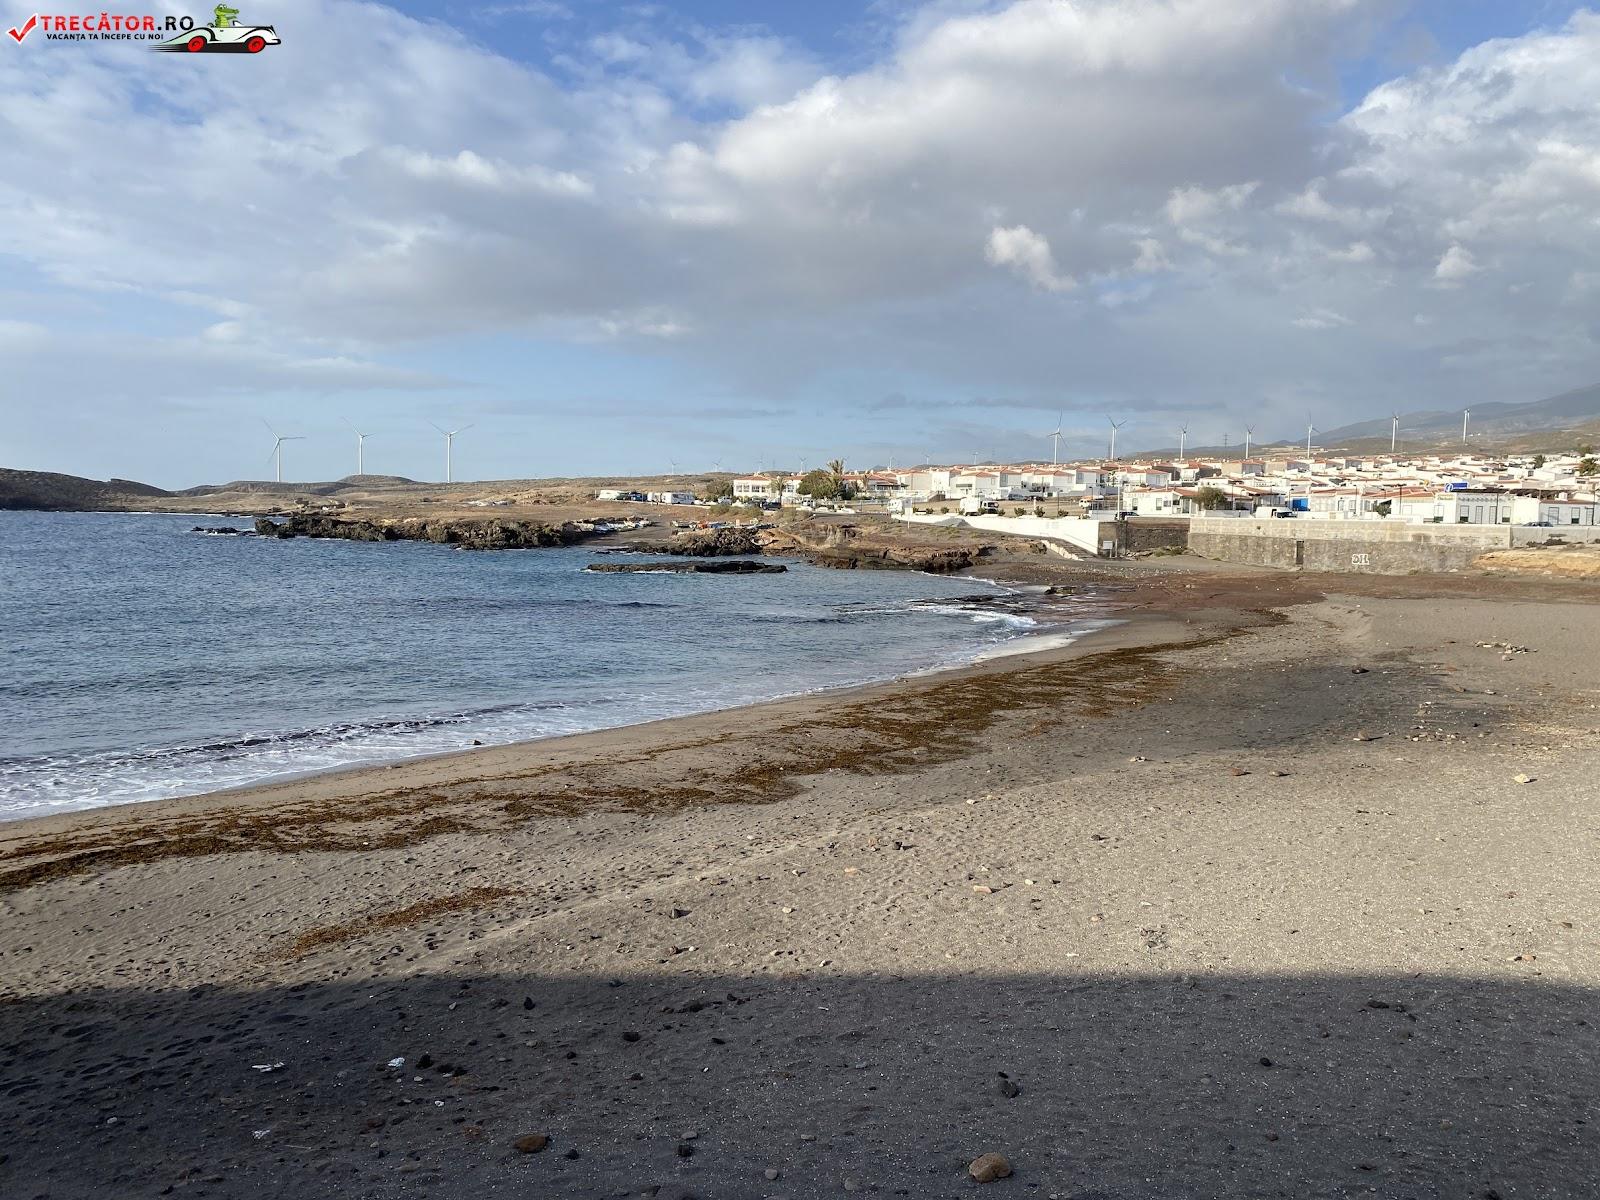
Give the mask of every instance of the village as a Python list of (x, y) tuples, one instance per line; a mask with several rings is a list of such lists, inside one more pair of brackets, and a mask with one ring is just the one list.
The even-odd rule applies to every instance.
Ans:
[(917, 515), (1132, 518), (1250, 517), (1388, 521), (1416, 524), (1590, 527), (1598, 525), (1600, 468), (1587, 446), (1566, 454), (1491, 455), (1483, 452), (1358, 454), (1345, 452), (1275, 453), (1254, 457), (1201, 456), (1040, 464), (980, 464), (849, 471), (771, 472), (741, 476), (701, 497), (684, 490), (648, 491), (602, 490), (597, 499), (680, 505), (718, 503), (766, 509), (782, 508)]

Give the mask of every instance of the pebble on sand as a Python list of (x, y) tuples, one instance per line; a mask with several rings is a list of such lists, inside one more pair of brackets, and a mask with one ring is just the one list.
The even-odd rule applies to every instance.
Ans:
[(985, 1183), (1009, 1177), (1012, 1173), (1012, 1167), (1005, 1157), (996, 1153), (987, 1153), (974, 1160), (968, 1167), (969, 1174), (976, 1182)]
[(531, 1154), (543, 1151), (549, 1145), (549, 1139), (547, 1135), (536, 1133), (529, 1133), (516, 1138), (512, 1144), (517, 1151), (524, 1154)]

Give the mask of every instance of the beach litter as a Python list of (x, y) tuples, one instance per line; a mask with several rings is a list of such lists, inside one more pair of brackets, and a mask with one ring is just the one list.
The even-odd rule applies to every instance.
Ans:
[(406, 1064), (406, 1059), (402, 1056), (393, 1058), (386, 1063), (387, 1067), (391, 1069), (403, 1069)]
[(252, 1069), (256, 1071), (265, 1073), (275, 1071), (283, 1068), (285, 1063), (280, 1061), (268, 1064), (253, 1064)]

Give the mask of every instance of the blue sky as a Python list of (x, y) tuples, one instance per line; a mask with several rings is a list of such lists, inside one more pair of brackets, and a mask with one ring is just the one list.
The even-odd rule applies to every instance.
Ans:
[[(1595, 381), (1600, 243), (1600, 16), (1580, 5), (1513, 0), (1015, 0), (1011, 3), (551, 3), (357, 5), (335, 0), (284, 0), (241, 14), (277, 24), (284, 42), (255, 56), (162, 56), (129, 44), (25, 42), (0, 46), (0, 417), (0, 464), (175, 485), (266, 476), (271, 426), (301, 436), (285, 453), (292, 478), (332, 478), (354, 469), (352, 422), (369, 431), (368, 469), (435, 479), (443, 448), (429, 424), (474, 426), (457, 442), (457, 474), (485, 478), (792, 465), (842, 456), (854, 464), (1044, 455), (1059, 411), (1072, 455), (1102, 452), (1107, 414), (1129, 419), (1122, 446), (1239, 438), (1245, 423), (1279, 435), (1401, 409), (1536, 398)], [(31, 8), (10, 0), (3, 24), (20, 24)]]

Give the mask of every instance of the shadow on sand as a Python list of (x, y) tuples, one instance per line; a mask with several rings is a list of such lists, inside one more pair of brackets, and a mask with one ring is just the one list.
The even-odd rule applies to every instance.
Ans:
[[(1069, 974), (908, 978), (819, 974), (787, 977), (444, 977), (248, 990), (89, 993), (0, 1006), (0, 1194), (10, 1199), (163, 1195), (253, 1197), (698, 1196), (706, 1200), (846, 1194), (1192, 1198), (1230, 1196), (1583, 1197), (1600, 1190), (1595, 1094), (1600, 1087), (1597, 993), (1555, 985), (1428, 977), (1075, 977)], [(964, 1175), (967, 1161), (989, 1150), (1008, 1155), (1016, 1174), (982, 1188)], [(527, 1132), (550, 1136), (542, 1153), (520, 1154), (511, 1142)]]

